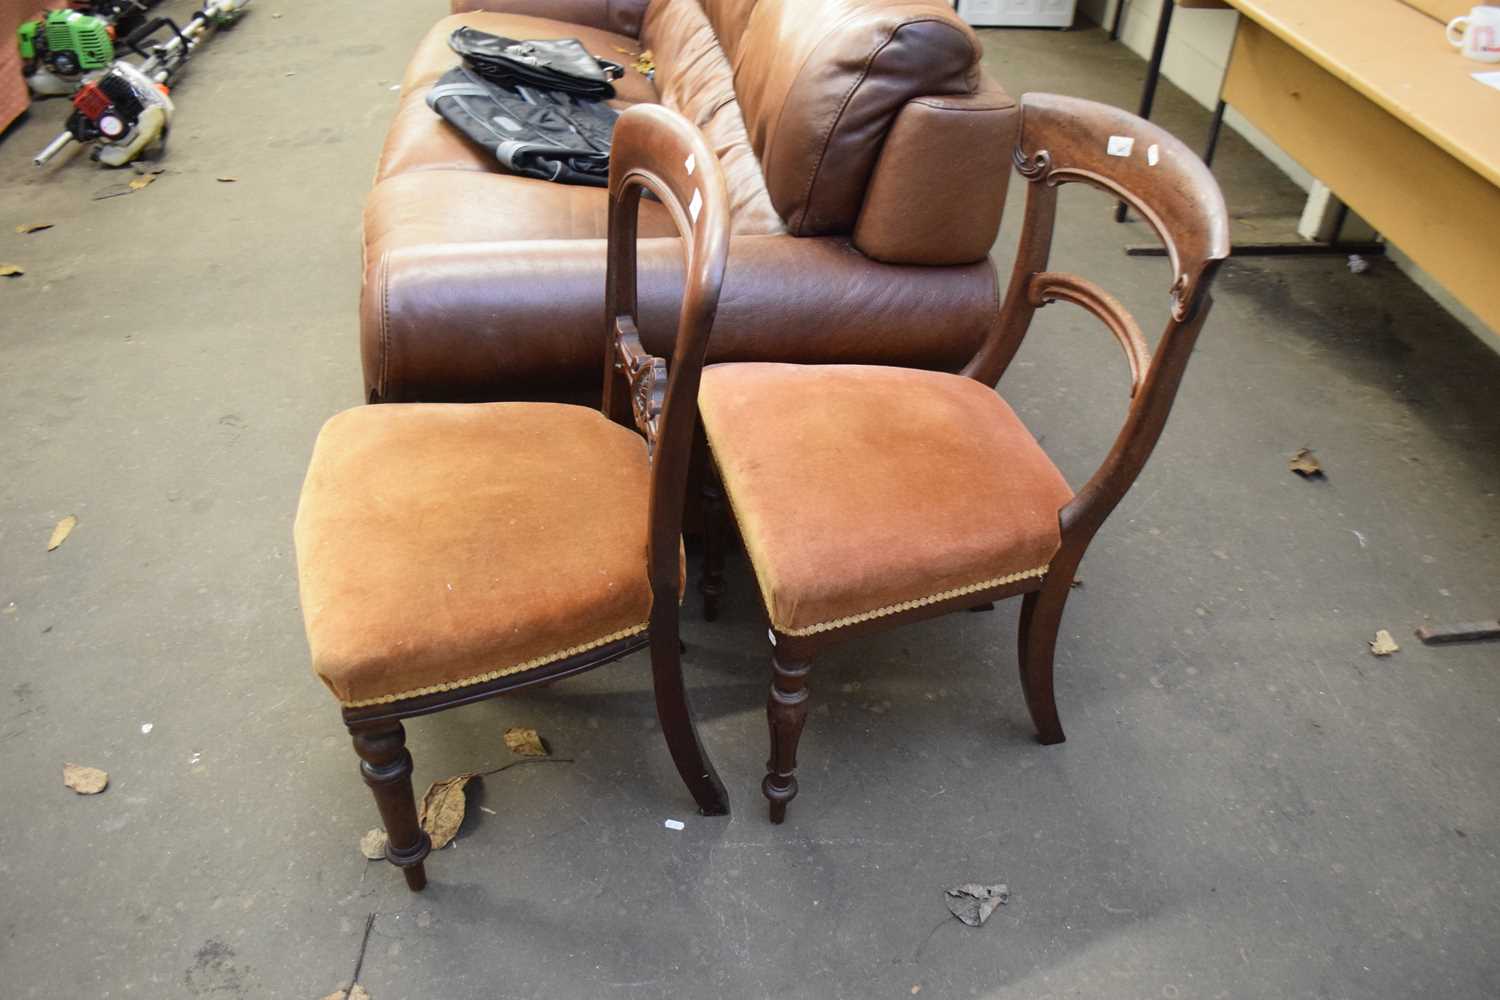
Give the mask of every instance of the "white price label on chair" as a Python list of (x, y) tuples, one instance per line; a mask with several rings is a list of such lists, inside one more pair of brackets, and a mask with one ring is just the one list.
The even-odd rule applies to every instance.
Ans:
[(1129, 157), (1133, 150), (1134, 138), (1122, 136), (1110, 136), (1107, 145), (1107, 152), (1109, 156)]

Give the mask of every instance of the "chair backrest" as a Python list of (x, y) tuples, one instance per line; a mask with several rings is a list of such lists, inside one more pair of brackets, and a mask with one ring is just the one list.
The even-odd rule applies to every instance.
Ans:
[[(697, 395), (708, 339), (716, 313), (728, 255), (730, 228), (730, 203), (721, 167), (700, 132), (682, 116), (659, 105), (638, 105), (623, 113), (616, 124), (611, 151), (606, 296), (607, 337), (603, 413), (621, 423), (633, 422), (646, 438), (651, 457), (649, 574), (658, 600), (670, 599), (674, 608), (680, 579), (679, 548), (687, 479), (697, 415)], [(672, 216), (683, 241), (685, 269), (684, 289), (671, 365), (643, 349), (637, 324), (637, 237), (640, 200), (648, 190)]]
[[(1198, 156), (1169, 132), (1126, 111), (1097, 102), (1051, 94), (1023, 95), (1021, 134), (1013, 153), (1014, 167), (1030, 184), (1011, 282), (998, 324), (965, 372), (982, 381), (996, 383), (1023, 339), (1034, 310), (1045, 302), (1063, 298), (1089, 308), (1114, 330), (1131, 357), (1134, 391), (1147, 374), (1150, 358), (1139, 356), (1140, 340), (1133, 321), (1114, 300), (1104, 296), (1087, 281), (1048, 273), (1059, 186), (1082, 182), (1122, 200), (1152, 227), (1165, 246), (1173, 277), (1169, 290), (1173, 320), (1159, 349), (1166, 350), (1171, 334), (1207, 305), (1209, 284), (1230, 249), (1228, 213), (1216, 181)], [(1068, 286), (1068, 294), (1048, 296), (1047, 287)]]
[[(1079, 305), (1098, 317), (1121, 344), (1130, 366), (1132, 401), (1124, 424), (1104, 462), (1060, 515), (1065, 549), (1078, 554), (1134, 481), (1159, 439), (1195, 341), (1211, 306), (1210, 285), (1230, 249), (1227, 209), (1216, 181), (1197, 155), (1165, 130), (1120, 109), (1087, 100), (1048, 94), (1023, 94), (1021, 135), (1012, 155), (1017, 172), (1029, 182), (1024, 219), (1009, 287), (992, 332), (963, 373), (994, 386), (1022, 343), (1037, 307), (1060, 300)], [(1085, 277), (1048, 270), (1059, 186), (1070, 183), (1087, 183), (1123, 201), (1151, 225), (1164, 244), (1172, 269), (1170, 317), (1153, 355), (1135, 321), (1120, 302)]]

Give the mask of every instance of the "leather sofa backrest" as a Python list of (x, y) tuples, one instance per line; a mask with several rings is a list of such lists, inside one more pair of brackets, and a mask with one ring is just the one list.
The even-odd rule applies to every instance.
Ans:
[(703, 9), (731, 63), (735, 62), (739, 49), (740, 42), (752, 11), (760, 0), (700, 0)]
[[(772, 202), (793, 235), (851, 234), (887, 133), (903, 107), (914, 98), (975, 93), (979, 83), (981, 50), (975, 34), (943, 0), (759, 0), (752, 7), (733, 54), (735, 90), (753, 148), (760, 161)], [(941, 176), (942, 163), (931, 164), (934, 175)]]
[(723, 167), (731, 199), (734, 232), (739, 235), (781, 233), (787, 230), (770, 198), (758, 159), (749, 142), (734, 89), (732, 66), (701, 0), (653, 0), (643, 25), (642, 41), (653, 49), (657, 70), (656, 83), (662, 103), (690, 119), (705, 135)]

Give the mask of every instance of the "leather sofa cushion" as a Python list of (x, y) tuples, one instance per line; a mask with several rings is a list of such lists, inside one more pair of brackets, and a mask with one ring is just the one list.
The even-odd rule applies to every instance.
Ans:
[(649, 0), (451, 0), (451, 10), (455, 13), (491, 10), (550, 17), (574, 24), (592, 27), (628, 35), (633, 37), (639, 34), (642, 17)]
[(868, 185), (852, 238), (854, 246), (876, 260), (937, 266), (970, 263), (988, 256), (999, 232), (1012, 166), (1010, 159), (1020, 132), (1022, 115), (1018, 102), (986, 76), (978, 94), (916, 98), (901, 109), (891, 128)]
[(724, 170), (736, 235), (782, 233), (785, 228), (769, 194), (760, 164), (750, 144), (735, 90), (731, 65), (699, 0), (655, 0), (647, 15), (641, 40), (654, 51), (661, 103), (685, 116), (701, 130)]
[[(791, 233), (801, 236), (851, 233), (885, 136), (899, 111), (913, 98), (973, 93), (979, 85), (981, 52), (976, 36), (944, 0), (759, 0), (749, 15), (734, 61), (735, 88), (752, 146), (761, 163), (772, 202)], [(944, 164), (934, 161), (930, 173), (940, 177)]]
[(657, 93), (651, 81), (632, 66), (634, 60), (627, 54), (641, 51), (640, 42), (631, 36), (556, 19), (517, 14), (478, 11), (448, 16), (438, 21), (420, 43), (407, 67), (402, 85), (403, 98), (430, 86), (445, 73), (459, 64), (459, 58), (449, 47), (448, 40), (454, 30), (462, 26), (520, 40), (535, 39), (578, 38), (592, 55), (626, 65), (625, 77), (614, 82), (619, 106), (645, 101), (657, 102)]
[(739, 46), (751, 11), (759, 0), (700, 0), (702, 8), (710, 21), (721, 45), (731, 61), (735, 60), (739, 50)]
[[(407, 173), (391, 177), (377, 185), (365, 202), (364, 225), (366, 252), (370, 260), (398, 246), (591, 238), (607, 237), (608, 201), (606, 189), (560, 184), (498, 172), (432, 170)], [(642, 200), (639, 230), (642, 236), (674, 236), (678, 233), (668, 211), (657, 202)]]
[(964, 376), (886, 367), (741, 364), (705, 368), (699, 399), (702, 421), (773, 625), (785, 634), (812, 634), (1043, 574), (1060, 545), (1059, 511), (1073, 496), (1066, 482), (1014, 411), (989, 387)]
[(428, 88), (424, 87), (403, 97), (387, 134), (376, 172), (376, 183), (398, 174), (423, 170), (462, 170), (493, 173), (500, 168), (494, 156), (466, 138), (427, 106), (426, 99)]
[(315, 672), (346, 707), (357, 707), (458, 688), (525, 671), (646, 630), (653, 600), (646, 567), (649, 465), (643, 438), (586, 407), (544, 403), (359, 407), (333, 417), (318, 436), (294, 523), (300, 594)]
[[(507, 398), (557, 398), (558, 389), (599, 393), (604, 342), (601, 303), (605, 277), (605, 244), (602, 239), (403, 246), (371, 259), (362, 297), (362, 354), (366, 390), (382, 401), (486, 399), (503, 390)], [(943, 268), (878, 264), (833, 238), (795, 239), (783, 235), (736, 237), (707, 353), (710, 361), (842, 362), (956, 369), (970, 359), (994, 321), (998, 306), (997, 274), (989, 261)], [(645, 348), (664, 357), (671, 355), (682, 291), (681, 241), (643, 238), (639, 247), (639, 319)]]
[(609, 103), (622, 109), (634, 103), (658, 101), (654, 84), (632, 66), (633, 60), (615, 48), (637, 51), (641, 44), (635, 39), (555, 20), (511, 14), (481, 12), (444, 18), (427, 34), (407, 68), (400, 105), (385, 142), (376, 174), (376, 182), (406, 172), (425, 170), (460, 170), (494, 172), (502, 170), (494, 157), (466, 139), (426, 105), (426, 95), (434, 82), (460, 61), (447, 44), (452, 31), (463, 25), (513, 38), (539, 38), (580, 37), (592, 53), (627, 65), (626, 76), (616, 83), (617, 97)]
[[(698, 124), (723, 166), (730, 195), (734, 233), (763, 234), (785, 231), (770, 199), (759, 164), (749, 143), (733, 90), (730, 69), (697, 0), (671, 0), (652, 9), (657, 41), (658, 78), (669, 82), (667, 91), (659, 96), (652, 82), (632, 67), (617, 85), (616, 107), (660, 100)], [(386, 140), (376, 175), (376, 184), (399, 175), (424, 171), (461, 171), (505, 176), (493, 157), (465, 139), (426, 106), (425, 96), (434, 80), (458, 62), (446, 41), (453, 30), (464, 24), (512, 38), (582, 37), (592, 53), (630, 63), (616, 46), (634, 51), (649, 43), (547, 19), (500, 13), (476, 13), (445, 18), (429, 33), (407, 69), (404, 96)], [(458, 225), (446, 241), (506, 239), (506, 220), (520, 218), (512, 239), (603, 236), (607, 205), (602, 189), (564, 195), (537, 193), (536, 184), (524, 187), (484, 188), (481, 197), (487, 210), (498, 210), (500, 218)], [(430, 191), (439, 192), (433, 220), (403, 244), (433, 241), (444, 207), (450, 204), (443, 181), (435, 179), (372, 194), (368, 210), (377, 219), (419, 220), (426, 208), (411, 201)], [(567, 216), (548, 224), (543, 215), (567, 205)], [(534, 200), (501, 204), (502, 191)], [(481, 190), (472, 181), (459, 183), (459, 191)], [(366, 229), (367, 248), (378, 240), (378, 233)], [(656, 233), (643, 219), (643, 234)], [(647, 203), (647, 212), (660, 209)]]

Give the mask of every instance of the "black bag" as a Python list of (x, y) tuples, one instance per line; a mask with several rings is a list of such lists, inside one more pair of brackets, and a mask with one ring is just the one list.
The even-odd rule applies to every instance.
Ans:
[(504, 87), (486, 80), (464, 66), (445, 73), (427, 95), (427, 105), (472, 140), (493, 153), (507, 170), (521, 175), (570, 184), (604, 186), (608, 184), (610, 145), (618, 112), (601, 102), (526, 86)]
[(624, 66), (592, 56), (578, 39), (518, 41), (460, 26), (450, 37), (449, 45), (473, 70), (486, 79), (506, 87), (523, 86), (563, 92), (600, 99), (614, 98), (615, 91), (610, 81), (624, 76)]

